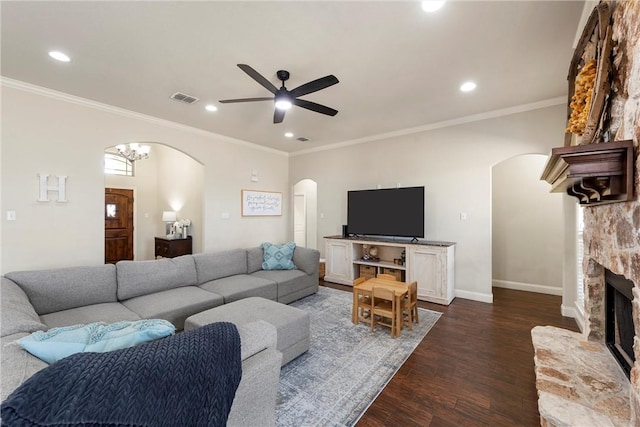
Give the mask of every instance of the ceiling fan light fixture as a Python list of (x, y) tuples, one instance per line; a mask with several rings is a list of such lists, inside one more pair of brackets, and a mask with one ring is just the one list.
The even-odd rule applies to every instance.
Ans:
[(294, 105), (298, 107), (329, 116), (335, 116), (338, 112), (337, 110), (317, 103), (299, 98), (299, 97), (313, 93), (339, 83), (339, 81), (334, 75), (330, 75), (308, 82), (289, 91), (285, 86), (285, 82), (289, 79), (290, 75), (288, 71), (284, 70), (277, 70), (277, 78), (282, 81), (282, 86), (278, 89), (274, 84), (247, 64), (237, 64), (239, 68), (255, 81), (274, 95), (273, 97), (263, 97), (219, 100), (220, 103), (254, 102), (257, 101), (274, 101), (274, 107), (273, 124), (283, 123), (286, 111)]
[(292, 104), (290, 100), (286, 98), (276, 98), (275, 103), (275, 108), (279, 109), (280, 110), (287, 110), (291, 108)]

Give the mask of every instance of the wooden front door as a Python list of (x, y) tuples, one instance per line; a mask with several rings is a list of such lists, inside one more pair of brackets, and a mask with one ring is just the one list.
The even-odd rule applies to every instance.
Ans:
[(133, 260), (133, 190), (106, 188), (105, 191), (105, 263), (115, 263), (120, 260)]

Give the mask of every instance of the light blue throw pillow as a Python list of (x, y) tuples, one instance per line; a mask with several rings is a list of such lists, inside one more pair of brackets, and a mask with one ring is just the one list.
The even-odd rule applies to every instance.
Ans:
[(262, 270), (288, 270), (295, 269), (296, 267), (293, 261), (293, 254), (296, 246), (294, 242), (287, 242), (286, 244), (280, 245), (269, 243), (264, 243), (260, 246), (263, 250), (263, 257)]
[(35, 356), (50, 364), (70, 355), (81, 352), (106, 352), (125, 348), (168, 336), (175, 332), (175, 326), (166, 320), (156, 319), (135, 321), (124, 321), (111, 324), (100, 322), (83, 325), (77, 325), (57, 328), (53, 328), (47, 331), (38, 331), (16, 341), (24, 349)]

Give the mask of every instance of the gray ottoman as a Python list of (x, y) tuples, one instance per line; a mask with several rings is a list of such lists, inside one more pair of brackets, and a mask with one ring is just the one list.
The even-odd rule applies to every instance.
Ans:
[(275, 326), (277, 330), (277, 350), (283, 354), (282, 365), (286, 364), (308, 350), (310, 339), (310, 321), (308, 313), (297, 308), (259, 297), (250, 297), (213, 308), (191, 316), (185, 320), (184, 332), (210, 323), (223, 321), (241, 325), (254, 321), (263, 320)]

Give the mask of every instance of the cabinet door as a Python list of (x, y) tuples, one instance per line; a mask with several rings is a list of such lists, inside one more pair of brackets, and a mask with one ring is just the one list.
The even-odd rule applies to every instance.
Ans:
[(350, 284), (352, 283), (351, 274), (352, 267), (351, 256), (351, 244), (346, 242), (327, 240), (325, 248), (326, 258), (326, 265), (325, 280), (332, 281), (336, 281), (337, 283)]
[(413, 248), (409, 250), (408, 268), (409, 282), (417, 281), (418, 293), (418, 297), (435, 302), (446, 298), (446, 285), (443, 280), (442, 261), (442, 256), (441, 251), (437, 249), (421, 248)]

